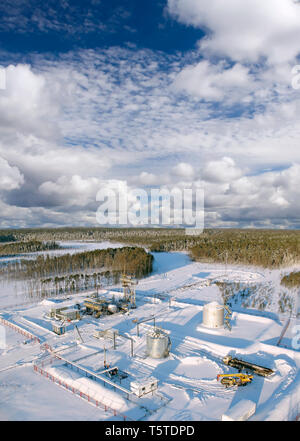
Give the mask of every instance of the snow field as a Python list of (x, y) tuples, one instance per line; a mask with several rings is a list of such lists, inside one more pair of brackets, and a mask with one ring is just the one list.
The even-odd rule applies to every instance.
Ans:
[[(293, 420), (300, 412), (300, 351), (293, 350), (291, 343), (293, 335), (291, 327), (300, 324), (294, 317), (280, 346), (275, 346), (288, 317), (278, 314), (278, 294), (281, 288), (279, 284), (281, 271), (259, 270), (252, 268), (190, 263), (185, 253), (154, 253), (156, 261), (154, 274), (140, 281), (137, 287), (138, 308), (127, 315), (118, 314), (97, 319), (86, 317), (77, 324), (84, 338), (84, 343), (73, 347), (76, 337), (71, 327), (64, 336), (56, 336), (51, 331), (51, 323), (45, 316), (54, 303), (50, 300), (44, 300), (35, 306), (19, 307), (7, 312), (9, 319), (41, 338), (56, 350), (64, 349), (64, 356), (95, 372), (103, 367), (103, 348), (105, 344), (110, 363), (127, 372), (131, 380), (153, 376), (159, 380), (159, 393), (165, 397), (167, 405), (155, 407), (148, 398), (142, 402), (149, 410), (143, 419), (152, 420), (220, 420), (222, 415), (242, 399), (248, 399), (256, 403), (256, 412), (251, 420)], [(0, 384), (6, 384), (10, 394), (4, 394), (4, 399), (0, 398), (0, 419), (81, 419), (110, 419), (115, 417), (74, 397), (42, 377), (32, 379), (33, 373), (32, 364), (40, 354), (39, 345), (33, 346), (24, 345), (20, 336), (15, 341), (10, 333), (7, 347), (0, 355)], [(219, 288), (210, 281), (224, 280), (252, 285), (260, 283), (273, 288), (274, 297), (267, 311), (259, 311), (255, 309), (243, 309), (238, 305), (233, 305), (232, 330), (207, 328), (202, 325), (204, 305), (209, 302), (222, 302)], [(108, 405), (136, 420), (141, 417), (140, 408), (129, 403), (120, 393), (104, 386), (63, 366), (51, 366), (49, 373), (96, 400), (103, 401), (104, 392)], [(271, 368), (276, 372), (271, 378), (255, 377), (252, 383), (243, 388), (226, 389), (215, 379), (219, 373), (228, 373), (232, 370), (222, 362), (222, 357), (229, 354)], [(154, 325), (151, 321), (140, 326), (140, 336), (132, 320), (150, 317), (155, 314), (156, 324), (169, 334), (172, 342), (171, 353), (167, 359), (155, 360), (146, 357), (146, 333)], [(120, 338), (117, 339), (117, 349), (113, 350), (111, 341), (96, 340), (91, 337), (93, 331), (106, 329), (114, 327), (134, 340), (134, 357), (130, 357), (130, 342)], [(63, 300), (60, 304), (64, 306), (82, 300), (86, 293)], [(30, 389), (41, 405), (41, 411), (31, 402)], [(17, 389), (12, 386), (17, 383), (23, 386)], [(42, 394), (50, 399), (42, 401)], [(130, 380), (124, 380), (127, 388)], [(37, 383), (41, 396), (37, 395)], [(59, 412), (54, 404), (55, 400), (58, 404)], [(169, 306), (168, 295), (172, 298)], [(113, 294), (113, 287), (108, 294)]]

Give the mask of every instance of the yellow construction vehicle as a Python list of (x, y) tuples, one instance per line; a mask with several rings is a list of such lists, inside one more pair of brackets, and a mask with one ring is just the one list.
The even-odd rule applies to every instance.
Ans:
[(253, 375), (244, 374), (240, 373), (235, 373), (231, 374), (220, 374), (217, 376), (217, 380), (221, 382), (225, 387), (229, 387), (237, 385), (238, 386), (246, 386), (247, 384), (252, 382), (253, 376)]

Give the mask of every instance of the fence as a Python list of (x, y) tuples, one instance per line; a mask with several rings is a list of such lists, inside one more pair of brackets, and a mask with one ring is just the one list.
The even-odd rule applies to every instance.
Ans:
[[(42, 368), (36, 364), (33, 365), (35, 372), (39, 373), (55, 383), (76, 395), (86, 400), (91, 404), (97, 407), (101, 407), (106, 412), (111, 412), (115, 416), (119, 416), (125, 421), (134, 421), (134, 420), (121, 413), (100, 401), (95, 399), (88, 394), (85, 393), (76, 388), (75, 388), (58, 378), (48, 373), (46, 369), (44, 369), (44, 363), (42, 363)], [(47, 359), (43, 361), (45, 362), (53, 363), (51, 359)]]
[(41, 349), (43, 350), (52, 352), (52, 347), (47, 343), (45, 343), (41, 345)]
[(36, 343), (40, 343), (40, 339), (33, 334), (25, 330), (21, 327), (10, 322), (0, 317), (0, 324), (2, 324), (10, 328), (33, 341)]

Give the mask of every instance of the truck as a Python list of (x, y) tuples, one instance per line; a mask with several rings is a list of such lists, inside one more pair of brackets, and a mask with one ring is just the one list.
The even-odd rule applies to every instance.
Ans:
[(234, 373), (232, 374), (220, 374), (217, 376), (217, 380), (221, 382), (227, 389), (227, 387), (236, 386), (245, 386), (250, 383), (252, 382), (253, 376), (254, 375), (250, 375), (239, 373)]

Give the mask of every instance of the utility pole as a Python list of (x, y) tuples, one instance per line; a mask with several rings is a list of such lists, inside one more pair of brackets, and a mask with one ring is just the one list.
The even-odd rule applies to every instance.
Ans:
[(106, 369), (108, 367), (106, 361), (106, 348), (104, 344), (104, 350), (103, 348), (104, 352), (104, 368)]

